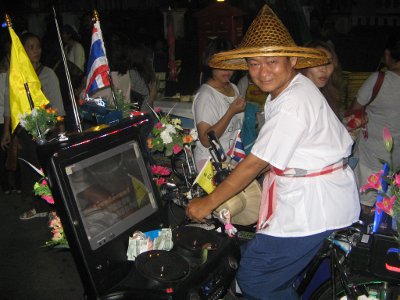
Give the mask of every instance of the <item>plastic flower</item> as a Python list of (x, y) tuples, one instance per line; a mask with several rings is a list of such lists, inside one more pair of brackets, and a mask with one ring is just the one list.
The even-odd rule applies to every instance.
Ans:
[(152, 167), (151, 165), (151, 171), (154, 176), (154, 178), (153, 178), (157, 186), (160, 186), (166, 183), (167, 181), (167, 179), (165, 179), (171, 175), (171, 171), (169, 168), (157, 165), (153, 165)]
[(161, 166), (157, 165), (152, 165), (151, 168), (152, 174), (157, 175), (167, 176), (171, 174), (171, 170), (166, 167)]
[(175, 144), (172, 149), (173, 153), (176, 154), (180, 153), (182, 151), (182, 147), (181, 147), (177, 144)]
[[(382, 171), (371, 175), (368, 179), (368, 183), (359, 190), (363, 192), (369, 189), (374, 189), (378, 191), (378, 195), (384, 196), (381, 198), (383, 199), (376, 202), (376, 207), (379, 214), (383, 212), (393, 217), (397, 224), (397, 240), (399, 244), (399, 250), (400, 248), (400, 177), (399, 170), (393, 169), (393, 162), (392, 153), (394, 145), (393, 144), (393, 139), (389, 130), (385, 127), (383, 131), (383, 137), (385, 148), (390, 154), (390, 163), (383, 161), (384, 165)], [(382, 189), (381, 181), (385, 183)]]
[(383, 172), (382, 170), (378, 172), (370, 175), (368, 178), (368, 183), (363, 186), (360, 188), (360, 192), (364, 192), (370, 189), (379, 190), (381, 190), (381, 177)]
[(166, 179), (161, 177), (162, 178), (157, 178), (155, 181), (157, 186), (160, 186), (166, 183)]
[(190, 135), (185, 135), (183, 138), (183, 143), (188, 144), (192, 143), (194, 140), (192, 136)]
[(386, 127), (384, 127), (383, 132), (383, 140), (384, 138), (385, 147), (388, 152), (391, 152), (392, 150), (393, 144), (393, 140), (390, 132), (388, 128)]
[(400, 174), (396, 174), (394, 178), (394, 180), (393, 183), (394, 181), (395, 186), (400, 187)]
[(20, 124), (28, 133), (32, 135), (33, 139), (36, 140), (39, 136), (39, 132), (42, 137), (53, 127), (59, 122), (63, 120), (63, 118), (57, 115), (56, 109), (50, 108), (46, 108), (45, 106), (41, 106), (33, 109), (30, 113), (20, 114), (19, 117)]
[(60, 246), (58, 245), (64, 246), (68, 246), (68, 242), (65, 235), (63, 227), (61, 221), (59, 217), (55, 211), (54, 211), (49, 214), (49, 228), (51, 228), (51, 231), (53, 235), (51, 239), (45, 243), (45, 246)]
[(152, 149), (153, 147), (152, 141), (154, 141), (150, 138), (148, 138), (146, 142), (147, 146), (148, 149)]
[(160, 136), (164, 143), (167, 144), (171, 143), (173, 140), (173, 139), (170, 132), (167, 129), (163, 131), (160, 134)]
[(393, 207), (395, 203), (396, 199), (396, 196), (393, 196), (389, 198), (385, 197), (382, 201), (377, 203), (376, 205), (379, 213), (382, 211), (392, 216), (393, 216)]
[(193, 137), (189, 137), (185, 131), (181, 126), (182, 121), (178, 118), (171, 118), (169, 114), (165, 115), (161, 115), (160, 110), (155, 108), (154, 113), (158, 119), (158, 122), (154, 126), (151, 132), (151, 135), (147, 141), (147, 145), (150, 150), (154, 152), (157, 151), (164, 152), (166, 156), (176, 155), (182, 151), (184, 145), (188, 145), (193, 144), (195, 139)]
[[(34, 184), (34, 187), (33, 187), (35, 195), (39, 196), (43, 199), (48, 203), (50, 204), (54, 204), (54, 200), (50, 189), (43, 173), (42, 174), (42, 179)], [(43, 172), (42, 170), (39, 171)]]

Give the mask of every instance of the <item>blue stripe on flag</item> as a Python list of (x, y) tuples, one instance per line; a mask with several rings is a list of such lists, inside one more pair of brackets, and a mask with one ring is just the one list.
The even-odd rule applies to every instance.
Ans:
[(97, 40), (92, 44), (91, 48), (88, 62), (87, 67), (87, 73), (86, 75), (88, 76), (96, 60), (101, 57), (105, 57), (105, 54), (103, 46), (101, 40)]

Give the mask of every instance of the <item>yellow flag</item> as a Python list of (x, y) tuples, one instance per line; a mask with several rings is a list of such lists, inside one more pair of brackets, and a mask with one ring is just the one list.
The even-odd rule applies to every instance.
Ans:
[(213, 191), (216, 187), (213, 181), (214, 173), (213, 165), (212, 164), (210, 159), (209, 158), (206, 164), (205, 164), (194, 181), (194, 183), (198, 183), (204, 190), (206, 192), (209, 194)]
[(41, 83), (25, 50), (18, 37), (14, 31), (13, 28), (9, 27), (9, 32), (12, 40), (10, 64), (9, 78), (10, 104), (12, 131), (14, 131), (19, 122), (19, 116), (31, 112), (31, 108), (29, 102), (26, 90), (24, 84), (26, 83), (29, 88), (34, 107), (40, 107), (41, 105), (45, 105), (49, 102), (41, 90)]
[(143, 200), (148, 194), (149, 193), (147, 188), (146, 187), (140, 180), (133, 176), (131, 176), (132, 186), (134, 187), (136, 199), (138, 207), (138, 208), (142, 207), (142, 202)]

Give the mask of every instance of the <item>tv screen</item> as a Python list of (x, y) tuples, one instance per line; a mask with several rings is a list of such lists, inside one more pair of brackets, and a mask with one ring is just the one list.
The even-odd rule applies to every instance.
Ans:
[(157, 210), (157, 206), (149, 176), (142, 157), (138, 143), (134, 141), (130, 141), (92, 156), (76, 160), (65, 166), (65, 170), (73, 196), (76, 202), (78, 209), (91, 249), (95, 250), (102, 246), (151, 215)]

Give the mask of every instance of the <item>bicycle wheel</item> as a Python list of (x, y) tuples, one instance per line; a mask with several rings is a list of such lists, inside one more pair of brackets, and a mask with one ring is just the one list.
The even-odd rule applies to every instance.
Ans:
[[(360, 296), (355, 299), (359, 300), (369, 300), (392, 299), (397, 300), (399, 291), (398, 290), (398, 286), (388, 285), (387, 282), (363, 276), (356, 275), (350, 278), (351, 284), (361, 289), (363, 286), (368, 293), (368, 297), (364, 295)], [(310, 296), (309, 300), (332, 300), (332, 291), (331, 280), (327, 280)], [(347, 297), (343, 288), (339, 281), (336, 282), (336, 300), (353, 300), (349, 297)]]

